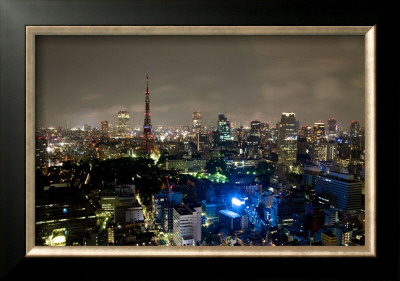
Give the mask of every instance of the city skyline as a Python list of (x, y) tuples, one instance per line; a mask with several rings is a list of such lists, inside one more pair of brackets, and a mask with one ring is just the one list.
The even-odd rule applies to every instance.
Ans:
[(235, 36), (113, 36), (44, 36), (37, 39), (36, 110), (37, 126), (50, 127), (66, 126), (67, 121), (71, 127), (87, 124), (100, 128), (100, 122), (104, 120), (116, 125), (118, 111), (129, 110), (131, 128), (143, 125), (146, 84), (146, 71), (149, 71), (149, 87), (153, 126), (175, 126), (190, 125), (193, 111), (201, 111), (202, 123), (216, 127), (219, 113), (223, 113), (232, 122), (242, 122), (246, 124), (255, 119), (275, 125), (280, 119), (282, 112), (294, 112), (301, 125), (311, 125), (320, 120), (324, 123), (333, 116), (343, 128), (348, 128), (352, 120), (358, 120), (364, 128), (364, 38), (360, 36)]

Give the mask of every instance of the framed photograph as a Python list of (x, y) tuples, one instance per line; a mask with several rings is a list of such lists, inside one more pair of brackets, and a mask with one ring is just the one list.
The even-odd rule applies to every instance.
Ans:
[[(376, 256), (375, 193), (375, 34), (374, 27), (215, 27), (209, 26), (73, 27), (27, 26), (27, 98), (27, 175), (27, 256), (155, 256), (238, 257), (273, 256)], [(136, 168), (144, 163), (150, 167), (146, 170)], [(153, 69), (145, 77), (146, 65)], [(163, 83), (150, 82), (158, 79)]]
[(398, 274), (398, 184), (396, 164), (387, 164), (387, 155), (398, 155), (397, 133), (387, 134), (395, 131), (391, 120), (398, 120), (399, 77), (389, 69), (397, 66), (398, 53), (392, 41), (396, 27), (394, 9), (384, 3), (322, 3), (310, 2), (283, 4), (276, 1), (245, 3), (241, 1), (124, 1), (18, 1), (0, 0), (0, 174), (0, 279), (17, 280), (29, 272), (31, 277), (52, 280), (55, 276), (77, 280), (181, 279), (190, 280), (303, 280), (312, 278), (320, 280), (398, 280)]

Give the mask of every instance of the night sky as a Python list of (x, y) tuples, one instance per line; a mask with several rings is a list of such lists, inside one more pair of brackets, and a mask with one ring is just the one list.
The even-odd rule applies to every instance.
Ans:
[(219, 113), (224, 113), (231, 122), (242, 122), (246, 125), (256, 119), (274, 126), (283, 112), (294, 112), (301, 126), (310, 125), (321, 120), (325, 123), (328, 118), (335, 117), (340, 125), (347, 129), (352, 120), (359, 120), (364, 127), (364, 36), (293, 36), (36, 36), (36, 126), (66, 126), (68, 120), (70, 127), (88, 124), (98, 128), (103, 119), (116, 126), (118, 110), (129, 110), (131, 114), (131, 127), (142, 126), (145, 106), (146, 71), (149, 71), (149, 86), (153, 127), (160, 125), (167, 126), (191, 125), (192, 111), (201, 111), (203, 123), (216, 126)]

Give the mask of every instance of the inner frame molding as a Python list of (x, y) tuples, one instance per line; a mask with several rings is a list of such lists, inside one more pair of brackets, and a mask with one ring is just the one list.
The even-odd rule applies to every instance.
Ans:
[[(198, 257), (329, 257), (376, 257), (376, 127), (376, 26), (371, 26), (26, 26), (26, 242), (26, 257)], [(125, 35), (129, 36), (142, 35), (213, 35), (217, 36), (230, 35), (294, 35), (353, 35), (364, 36), (365, 40), (365, 122), (368, 126), (365, 137), (366, 147), (365, 158), (366, 162), (365, 187), (365, 231), (366, 237), (365, 246), (353, 246), (349, 247), (341, 246), (309, 246), (305, 247), (297, 246), (286, 246), (272, 247), (258, 246), (236, 247), (215, 247), (211, 246), (189, 247), (175, 246), (171, 247), (131, 246), (67, 246), (63, 247), (35, 246), (35, 98), (35, 37), (40, 35)]]

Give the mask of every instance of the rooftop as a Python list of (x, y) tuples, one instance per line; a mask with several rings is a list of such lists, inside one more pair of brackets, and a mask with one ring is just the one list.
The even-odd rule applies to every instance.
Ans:
[(195, 212), (194, 208), (199, 206), (195, 204), (190, 204), (188, 205), (182, 204), (175, 207), (174, 207), (177, 212), (182, 216), (187, 215), (192, 215), (194, 211)]
[(223, 209), (225, 210), (220, 210), (219, 212), (231, 218), (237, 218), (241, 216), (235, 212), (232, 211), (228, 209)]

